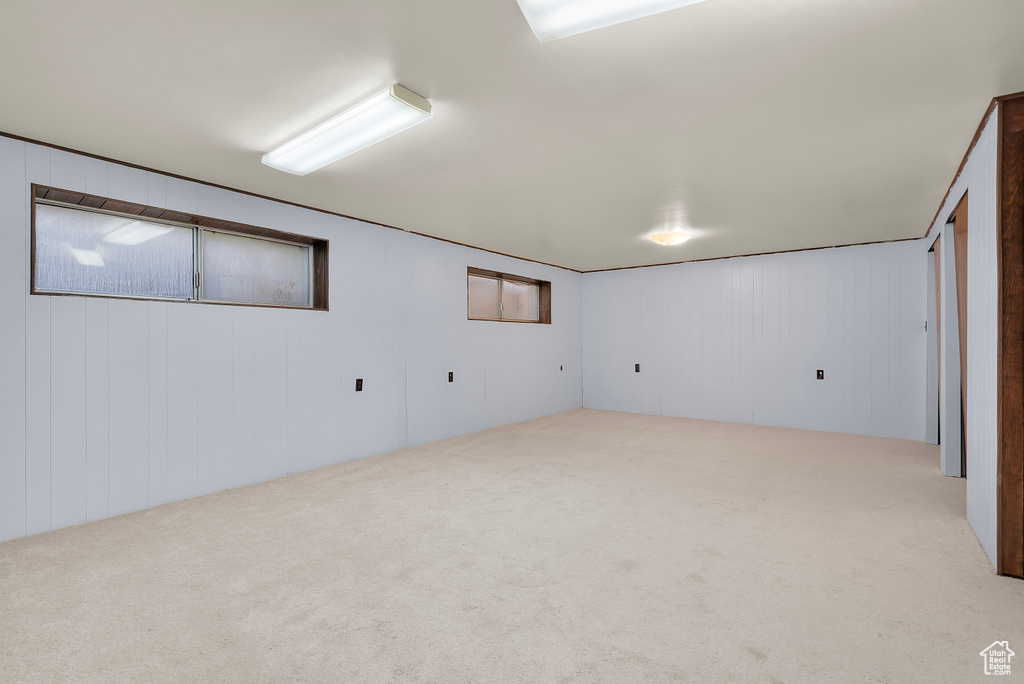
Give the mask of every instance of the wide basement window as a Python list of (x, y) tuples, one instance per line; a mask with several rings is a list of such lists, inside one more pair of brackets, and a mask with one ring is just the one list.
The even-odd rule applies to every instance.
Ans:
[(327, 310), (327, 241), (284, 232), (218, 220), (33, 185), (33, 294), (69, 294), (193, 301)]
[(469, 267), (468, 272), (468, 318), (472, 320), (481, 320), (538, 323), (550, 324), (551, 320), (551, 293), (550, 282)]

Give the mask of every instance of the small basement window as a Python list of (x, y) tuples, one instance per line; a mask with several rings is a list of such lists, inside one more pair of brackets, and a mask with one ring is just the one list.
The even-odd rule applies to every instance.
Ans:
[(136, 298), (327, 310), (328, 241), (288, 233), (33, 185), (32, 242), (32, 293)]
[(468, 319), (479, 320), (551, 324), (551, 282), (469, 267), (468, 272)]

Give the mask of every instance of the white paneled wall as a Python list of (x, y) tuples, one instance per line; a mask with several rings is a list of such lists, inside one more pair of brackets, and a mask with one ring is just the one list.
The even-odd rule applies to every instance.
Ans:
[[(36, 533), (581, 406), (580, 274), (526, 262), (0, 137), (0, 418), (0, 540)], [(320, 312), (94, 298), (29, 296), (29, 186), (32, 182), (331, 239), (330, 312)], [(507, 324), (466, 320), (466, 266), (503, 271), (552, 281), (552, 325)], [(353, 392), (357, 376), (365, 380), (363, 393)]]
[[(923, 241), (904, 242), (701, 262), (660, 267), (583, 274), (584, 403), (586, 407), (921, 440), (924, 436), (926, 332), (924, 328), (927, 278)], [(826, 371), (824, 381), (815, 380), (818, 368)]]
[[(997, 419), (999, 380), (997, 370), (998, 339), (997, 182), (998, 113), (995, 113), (985, 126), (960, 176), (954, 184), (932, 227), (932, 236), (937, 235), (963, 196), (968, 190), (968, 255), (967, 406), (966, 427), (967, 471), (967, 518), (991, 561), (996, 563), (998, 426)], [(958, 392), (949, 392), (941, 400), (956, 407), (959, 403)], [(942, 322), (944, 346), (946, 334), (955, 335), (955, 326)], [(951, 268), (942, 273), (943, 280), (952, 274)], [(949, 282), (949, 292), (954, 293), (955, 284)]]

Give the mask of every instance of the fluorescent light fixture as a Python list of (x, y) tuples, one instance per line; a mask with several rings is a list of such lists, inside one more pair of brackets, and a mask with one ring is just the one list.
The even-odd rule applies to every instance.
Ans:
[(103, 241), (109, 243), (127, 245), (136, 245), (169, 232), (173, 229), (169, 227), (165, 227), (150, 223), (146, 223), (138, 221), (133, 221), (127, 225), (104, 236)]
[(98, 251), (76, 249), (71, 247), (71, 251), (78, 262), (85, 266), (104, 267), (105, 265), (101, 255)]
[(304, 175), (415, 126), (431, 117), (431, 103), (400, 85), (396, 84), (379, 92), (264, 155), (262, 164), (296, 175)]
[(545, 42), (601, 28), (682, 7), (699, 3), (705, 0), (518, 0), (521, 10), (539, 40)]
[(673, 231), (655, 234), (648, 236), (649, 240), (663, 246), (673, 246), (681, 244), (692, 238), (691, 234), (683, 232)]

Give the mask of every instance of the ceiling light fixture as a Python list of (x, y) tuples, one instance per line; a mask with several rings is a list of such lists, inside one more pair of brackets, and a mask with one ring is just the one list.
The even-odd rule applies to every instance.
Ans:
[(681, 244), (689, 240), (693, 236), (689, 233), (673, 231), (671, 232), (664, 232), (648, 236), (649, 240), (663, 246), (673, 246)]
[(545, 42), (582, 33), (701, 2), (705, 0), (518, 0), (521, 10), (539, 40)]
[(309, 173), (421, 123), (431, 117), (431, 105), (429, 101), (396, 83), (379, 92), (271, 151), (263, 156), (262, 163), (273, 168), (300, 176)]
[(103, 237), (103, 241), (109, 243), (127, 245), (136, 245), (172, 231), (171, 227), (164, 227), (149, 223), (145, 223), (138, 221), (133, 221), (127, 225), (110, 233)]

